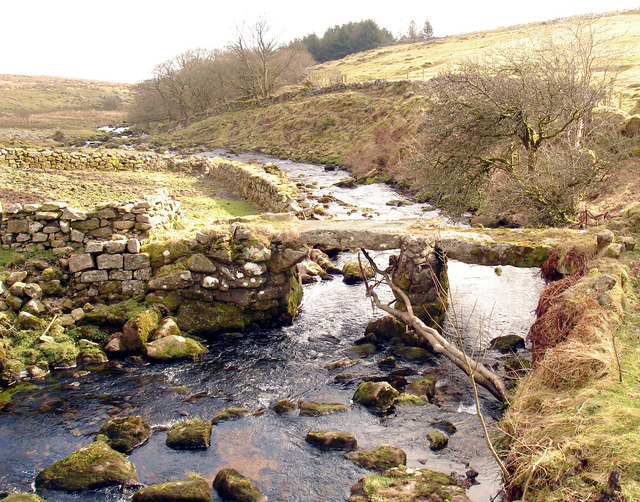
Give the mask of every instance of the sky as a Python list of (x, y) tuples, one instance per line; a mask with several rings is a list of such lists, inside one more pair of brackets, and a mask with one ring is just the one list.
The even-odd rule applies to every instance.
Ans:
[(342, 0), (296, 1), (281, 0), (0, 0), (0, 73), (59, 76), (130, 83), (135, 83), (151, 76), (154, 66), (186, 50), (197, 48), (223, 48), (233, 39), (240, 25), (253, 23), (260, 18), (267, 20), (274, 35), (284, 43), (314, 32), (321, 37), (327, 28), (353, 21), (372, 19), (381, 27), (387, 28), (396, 36), (406, 31), (412, 19), (420, 27), (429, 19), (436, 37), (588, 13), (596, 13), (640, 8), (640, 0), (537, 0), (533, 2), (520, 2), (512, 0), (414, 0), (408, 1)]

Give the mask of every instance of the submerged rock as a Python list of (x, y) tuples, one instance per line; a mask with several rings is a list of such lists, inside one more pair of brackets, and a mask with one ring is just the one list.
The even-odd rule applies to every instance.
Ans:
[(344, 456), (359, 466), (368, 469), (382, 472), (388, 469), (406, 464), (407, 457), (405, 452), (401, 449), (391, 445), (383, 445), (376, 448), (357, 451), (345, 454)]
[(491, 340), (489, 345), (489, 349), (498, 350), (502, 353), (516, 352), (519, 349), (525, 349), (525, 341), (522, 337), (513, 334), (511, 335), (500, 336)]
[(396, 355), (400, 356), (405, 359), (410, 361), (423, 362), (429, 361), (435, 359), (434, 354), (424, 348), (412, 346), (398, 347), (394, 352)]
[(205, 479), (197, 473), (187, 478), (148, 486), (140, 490), (133, 495), (132, 502), (213, 502), (211, 489)]
[(12, 493), (3, 499), (2, 498), (3, 502), (44, 502), (44, 499), (39, 496), (35, 494), (17, 493)]
[(173, 449), (207, 449), (210, 444), (210, 439), (212, 427), (211, 422), (206, 422), (196, 418), (176, 423), (168, 430), (166, 441), (166, 445)]
[(441, 421), (432, 422), (432, 426), (436, 428), (441, 430), (450, 436), (457, 432), (457, 428), (451, 421), (447, 420), (439, 420)]
[(133, 465), (125, 455), (116, 451), (101, 441), (96, 441), (46, 468), (37, 475), (35, 483), (37, 489), (48, 489), (53, 490), (76, 491), (88, 490), (105, 486), (123, 484), (138, 479)]
[(128, 416), (126, 417), (116, 417), (112, 419), (100, 428), (97, 434), (106, 437), (102, 440), (115, 450), (124, 453), (129, 453), (136, 447), (146, 442), (150, 435), (151, 429), (148, 423), (143, 420), (141, 416)]
[(353, 397), (353, 401), (377, 412), (383, 412), (389, 409), (392, 405), (394, 400), (400, 393), (388, 383), (383, 381), (379, 382), (368, 381), (361, 383)]
[(299, 403), (300, 413), (301, 416), (318, 416), (336, 413), (337, 412), (348, 411), (349, 407), (343, 404), (337, 403), (325, 403), (309, 401), (302, 401)]
[(401, 466), (386, 470), (382, 475), (369, 475), (359, 480), (352, 488), (348, 502), (372, 502), (376, 501), (415, 502), (419, 500), (470, 502), (470, 499), (466, 497), (464, 489), (450, 476), (426, 469), (417, 469)]
[(426, 396), (430, 400), (435, 396), (437, 379), (435, 375), (429, 375), (425, 377), (412, 382), (409, 384), (408, 391), (416, 395), (421, 396)]
[(222, 499), (226, 501), (247, 502), (266, 502), (267, 498), (261, 491), (255, 483), (234, 469), (227, 468), (218, 472), (213, 482), (213, 486), (218, 492)]
[(368, 323), (365, 330), (365, 333), (373, 333), (378, 340), (383, 340), (388, 341), (394, 338), (402, 338), (406, 330), (406, 328), (404, 324), (392, 316), (385, 316)]
[(177, 335), (169, 335), (144, 345), (144, 352), (147, 357), (153, 360), (162, 361), (176, 360), (190, 358), (196, 358), (209, 352), (201, 343), (193, 339)]
[(286, 398), (279, 401), (275, 404), (273, 408), (276, 413), (280, 415), (293, 412), (297, 407), (296, 401), (290, 398)]
[(249, 409), (243, 408), (232, 408), (225, 409), (225, 410), (215, 415), (211, 422), (214, 425), (224, 421), (235, 420), (247, 416), (251, 413)]
[(354, 436), (347, 432), (331, 431), (326, 431), (310, 430), (305, 438), (305, 441), (323, 450), (353, 450), (357, 449), (357, 441)]

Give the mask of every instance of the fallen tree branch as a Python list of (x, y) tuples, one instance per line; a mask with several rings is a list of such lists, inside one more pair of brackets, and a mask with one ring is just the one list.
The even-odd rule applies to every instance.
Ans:
[[(444, 338), (438, 331), (425, 325), (422, 320), (415, 316), (411, 302), (405, 292), (394, 284), (387, 270), (380, 270), (366, 250), (362, 249), (362, 252), (375, 272), (382, 276), (383, 280), (404, 303), (407, 311), (401, 311), (381, 302), (375, 290), (375, 285), (370, 285), (363, 272), (366, 290), (366, 296), (371, 298), (377, 308), (401, 320), (427, 342), (432, 347), (434, 352), (444, 355), (448, 358), (478, 384), (488, 390), (493, 396), (502, 401), (508, 401), (506, 387), (501, 378), (482, 364), (466, 356), (464, 352)], [(363, 268), (362, 263), (359, 256), (361, 271)]]

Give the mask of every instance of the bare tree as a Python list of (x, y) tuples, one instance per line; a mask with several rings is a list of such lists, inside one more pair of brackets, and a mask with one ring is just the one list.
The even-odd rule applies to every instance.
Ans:
[(482, 203), (483, 197), (493, 190), (501, 194), (507, 207), (528, 205), (543, 224), (561, 224), (572, 218), (587, 187), (609, 168), (612, 160), (609, 134), (615, 130), (608, 121), (594, 113), (594, 108), (604, 100), (613, 77), (602, 57), (601, 49), (590, 22), (574, 27), (562, 36), (502, 50), (481, 61), (470, 61), (424, 84), (424, 92), (431, 104), (412, 143), (406, 167), (421, 185), (425, 197), (455, 212), (463, 212)]

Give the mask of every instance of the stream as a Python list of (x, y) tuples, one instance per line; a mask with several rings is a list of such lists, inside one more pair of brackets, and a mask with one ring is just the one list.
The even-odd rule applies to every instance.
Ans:
[[(37, 472), (92, 441), (99, 427), (114, 416), (139, 414), (155, 428), (150, 440), (130, 455), (142, 483), (151, 484), (177, 479), (196, 471), (211, 482), (220, 468), (233, 467), (253, 480), (272, 501), (311, 502), (345, 502), (355, 481), (370, 473), (342, 457), (342, 452), (323, 452), (304, 442), (305, 434), (312, 429), (351, 431), (362, 449), (391, 443), (407, 451), (408, 466), (462, 474), (471, 467), (480, 474), (467, 493), (474, 502), (490, 501), (500, 489), (500, 474), (486, 447), (477, 418), (469, 384), (458, 369), (443, 358), (426, 365), (399, 360), (400, 373), (410, 379), (434, 372), (438, 377), (438, 390), (432, 405), (396, 408), (395, 412), (382, 418), (355, 404), (346, 412), (318, 417), (300, 417), (296, 413), (279, 416), (270, 408), (283, 397), (349, 404), (360, 380), (387, 375), (376, 363), (391, 354), (390, 349), (369, 356), (349, 368), (329, 370), (324, 365), (349, 357), (348, 349), (364, 334), (366, 323), (381, 316), (366, 298), (363, 285), (346, 285), (338, 278), (306, 285), (300, 312), (292, 326), (258, 330), (206, 340), (209, 353), (200, 360), (160, 364), (137, 364), (127, 361), (112, 361), (104, 365), (57, 371), (16, 393), (0, 413), (0, 491), (30, 491)], [(449, 277), (455, 314), (469, 349), (484, 348), (493, 337), (513, 333), (524, 337), (534, 319), (533, 312), (543, 284), (535, 269), (503, 268), (500, 276), (492, 268), (449, 262)], [(406, 199), (384, 183), (349, 189), (332, 186), (348, 176), (342, 171), (326, 171), (321, 167), (254, 155), (233, 156), (235, 160), (275, 163), (296, 182), (321, 195), (332, 195), (339, 200), (328, 209), (339, 218), (373, 217), (389, 219), (422, 217), (439, 218), (427, 205), (386, 206), (386, 201)], [(210, 449), (203, 451), (176, 451), (165, 447), (166, 427), (185, 417), (210, 418), (232, 405), (251, 409), (252, 416), (214, 425)], [(131, 493), (110, 488), (84, 493), (45, 492), (47, 501), (130, 501)], [(430, 450), (427, 435), (432, 421), (449, 420), (458, 428), (447, 448), (437, 453)], [(494, 398), (482, 392), (482, 410), (491, 425), (500, 417)], [(374, 253), (378, 264), (385, 265), (391, 252)], [(355, 256), (344, 252), (335, 259), (339, 266)], [(382, 298), (391, 299), (391, 292), (382, 290)]]

